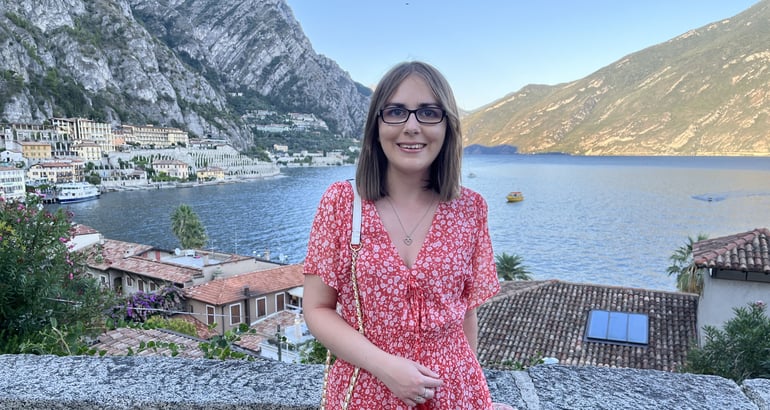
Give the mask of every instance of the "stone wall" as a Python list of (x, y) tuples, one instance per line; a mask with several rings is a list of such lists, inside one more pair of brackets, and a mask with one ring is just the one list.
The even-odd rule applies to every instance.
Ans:
[[(152, 356), (110, 357), (2, 355), (0, 359), (0, 409), (46, 409), (115, 410), (131, 409), (142, 410), (154, 409), (231, 410), (258, 409), (295, 410), (316, 409), (320, 398), (322, 365), (299, 365), (268, 361), (249, 362), (237, 361), (194, 360)], [(510, 404), (519, 410), (562, 409), (677, 409), (721, 409), (770, 410), (770, 379), (747, 380), (740, 386), (730, 380), (714, 376), (672, 373), (648, 370), (540, 365), (524, 371), (485, 371), (494, 400)]]

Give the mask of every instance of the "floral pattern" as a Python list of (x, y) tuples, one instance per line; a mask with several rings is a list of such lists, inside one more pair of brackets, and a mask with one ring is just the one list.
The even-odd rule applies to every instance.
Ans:
[[(383, 350), (419, 362), (440, 374), (444, 384), (435, 391), (435, 398), (417, 407), (421, 409), (491, 409), (492, 405), (486, 381), (481, 368), (463, 333), (462, 325), (466, 311), (477, 307), (499, 290), (492, 247), (487, 225), (487, 205), (482, 197), (470, 189), (462, 188), (461, 196), (455, 200), (440, 203), (435, 213), (429, 232), (412, 268), (408, 268), (403, 262), (383, 225), (373, 202), (363, 200), (362, 241), (357, 268), (366, 337)], [(307, 255), (304, 265), (305, 274), (318, 274), (327, 285), (337, 289), (342, 317), (353, 327), (357, 328), (350, 274), (351, 252), (349, 248), (353, 194), (351, 184), (337, 181), (323, 195), (311, 230)], [(349, 409), (407, 409), (406, 405), (392, 394), (378, 379), (362, 369), (357, 382)], [(349, 363), (338, 360), (330, 371), (327, 395), (327, 409), (339, 409), (353, 369)]]

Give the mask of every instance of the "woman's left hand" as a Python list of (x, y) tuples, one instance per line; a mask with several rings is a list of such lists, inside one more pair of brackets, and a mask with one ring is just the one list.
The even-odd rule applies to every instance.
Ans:
[(392, 393), (410, 407), (414, 407), (432, 399), (435, 397), (435, 389), (444, 383), (434, 371), (418, 363), (402, 357), (395, 356), (391, 356), (384, 366), (374, 375), (379, 379), (390, 389)]

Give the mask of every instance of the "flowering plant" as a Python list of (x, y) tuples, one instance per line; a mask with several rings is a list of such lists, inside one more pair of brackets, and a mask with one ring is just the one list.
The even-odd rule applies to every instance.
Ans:
[[(43, 204), (39, 194), (28, 194), (24, 201), (12, 201), (0, 200), (0, 353), (18, 353), (23, 344), (32, 345), (44, 340), (52, 327), (60, 329), (76, 329), (77, 334), (66, 339), (77, 341), (88, 335), (99, 331), (103, 323), (102, 311), (111, 298), (87, 272), (82, 253), (71, 251), (73, 231), (72, 214), (60, 208), (50, 212)], [(46, 353), (57, 353), (69, 349), (47, 349), (44, 345), (40, 350)]]

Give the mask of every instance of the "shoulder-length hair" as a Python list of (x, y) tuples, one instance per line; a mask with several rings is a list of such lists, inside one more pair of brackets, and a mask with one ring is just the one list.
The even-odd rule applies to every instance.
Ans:
[(430, 167), (429, 178), (426, 182), (425, 189), (436, 191), (441, 201), (449, 201), (459, 196), (462, 155), (462, 137), (456, 101), (451, 88), (444, 76), (435, 67), (423, 62), (414, 61), (400, 63), (389, 70), (380, 81), (372, 96), (364, 130), (364, 135), (356, 173), (357, 186), (362, 197), (373, 201), (387, 196), (386, 173), (388, 162), (379, 140), (379, 132), (378, 115), (403, 81), (411, 75), (419, 75), (431, 89), (441, 108), (445, 110), (447, 123), (444, 142), (438, 155)]

